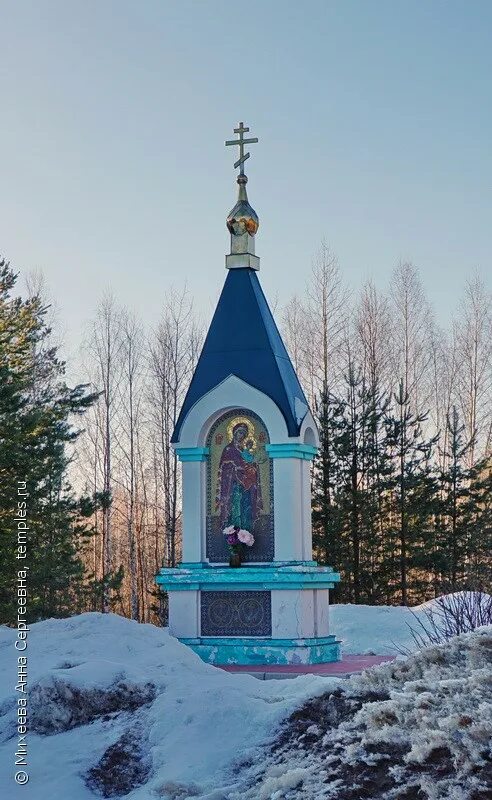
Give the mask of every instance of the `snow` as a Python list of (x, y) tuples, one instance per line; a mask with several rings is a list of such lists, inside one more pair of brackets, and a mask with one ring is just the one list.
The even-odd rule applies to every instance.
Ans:
[(374, 606), (343, 604), (330, 606), (330, 629), (342, 642), (342, 652), (347, 654), (382, 655), (395, 654), (399, 652), (398, 648), (407, 647), (412, 649), (413, 641), (407, 623), (415, 628), (415, 621), (409, 608), (400, 606)]
[[(459, 606), (465, 607), (468, 611), (464, 615), (464, 623), (470, 617), (482, 624), (491, 624), (492, 597), (486, 593), (466, 592), (458, 592), (430, 600), (412, 608), (401, 606), (374, 606), (343, 604), (330, 606), (330, 622), (331, 630), (342, 642), (342, 651), (347, 654), (380, 655), (396, 654), (415, 650), (415, 644), (409, 628), (423, 632), (419, 627), (419, 621), (429, 629), (429, 616), (433, 614), (438, 622), (442, 615), (442, 602), (450, 609), (452, 617)], [(482, 609), (483, 623), (479, 621), (478, 608)]]
[[(263, 763), (254, 765), (244, 773), (242, 791), (229, 793), (228, 800), (246, 800), (288, 798), (292, 800), (358, 800), (361, 796), (375, 799), (418, 798), (422, 800), (489, 800), (492, 795), (492, 625), (454, 638), (444, 645), (430, 647), (407, 658), (369, 670), (344, 682), (341, 690), (310, 701), (283, 725), (280, 738)], [(302, 779), (286, 792), (285, 781), (290, 774)]]
[[(314, 750), (310, 758), (292, 751), (279, 766), (275, 756), (269, 756), (271, 743), (287, 724), (289, 716), (307, 703), (321, 703), (326, 692), (350, 691), (355, 695), (385, 693), (388, 699), (362, 704), (345, 731), (347, 761), (377, 759), (370, 747), (388, 741), (399, 747), (405, 734), (406, 759), (394, 768), (403, 772), (412, 764), (424, 764), (437, 747), (451, 739), (453, 758), (465, 766), (480, 758), (491, 729), (491, 710), (484, 692), (491, 689), (491, 676), (485, 664), (487, 638), (469, 640), (475, 644), (452, 644), (444, 653), (437, 647), (426, 650), (425, 662), (420, 655), (369, 671), (351, 681), (305, 675), (292, 680), (260, 681), (249, 675), (230, 674), (202, 662), (193, 652), (169, 636), (167, 630), (134, 622), (118, 616), (90, 613), (64, 620), (49, 620), (32, 625), (28, 637), (29, 763), (30, 782), (25, 787), (14, 784), (16, 651), (14, 630), (0, 627), (0, 661), (3, 679), (0, 684), (0, 785), (8, 787), (8, 798), (92, 800), (117, 779), (128, 785), (112, 795), (130, 800), (231, 800), (238, 797), (268, 799), (315, 797), (323, 768)], [(344, 652), (387, 654), (412, 643), (406, 622), (415, 624), (409, 609), (340, 605), (331, 607), (331, 629), (344, 643)], [(306, 742), (321, 742), (327, 734), (323, 718), (315, 715), (303, 732)], [(358, 738), (353, 731), (366, 728), (366, 738)], [(303, 794), (307, 785), (313, 787), (313, 794)]]
[(118, 616), (90, 613), (64, 620), (49, 620), (32, 625), (28, 641), (28, 683), (31, 732), (28, 737), (30, 783), (18, 788), (13, 781), (15, 743), (13, 714), (16, 671), (15, 631), (5, 628), (0, 629), (0, 658), (4, 678), (0, 687), (0, 785), (9, 787), (9, 797), (44, 800), (67, 796), (72, 800), (94, 800), (95, 794), (86, 786), (85, 775), (100, 761), (106, 751), (119, 740), (130, 735), (140, 740), (142, 757), (148, 754), (151, 766), (148, 781), (125, 796), (132, 800), (150, 800), (188, 797), (188, 790), (198, 795), (214, 790), (218, 780), (235, 784), (237, 764), (255, 756), (258, 745), (272, 736), (282, 719), (307, 698), (324, 692), (327, 680), (316, 676), (286, 681), (260, 681), (250, 675), (231, 675), (201, 661), (192, 651), (172, 638), (166, 630), (149, 625), (142, 625)]
[(457, 592), (450, 593), (441, 597), (427, 601), (413, 608), (414, 611), (431, 610), (435, 609), (437, 601), (445, 601), (447, 606), (452, 607), (460, 603), (468, 607), (477, 606), (486, 609), (492, 600), (492, 596), (484, 592), (462, 591)]

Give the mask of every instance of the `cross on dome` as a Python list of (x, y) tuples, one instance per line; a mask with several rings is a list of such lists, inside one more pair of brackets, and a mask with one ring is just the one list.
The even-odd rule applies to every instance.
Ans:
[(239, 139), (225, 141), (225, 146), (239, 146), (239, 159), (234, 163), (234, 167), (236, 170), (240, 166), (240, 175), (244, 175), (244, 162), (250, 157), (250, 153), (244, 153), (244, 146), (247, 144), (257, 143), (259, 138), (255, 137), (247, 139), (243, 138), (245, 133), (249, 132), (250, 128), (244, 126), (243, 122), (240, 122), (238, 127), (234, 129), (234, 133), (239, 135)]

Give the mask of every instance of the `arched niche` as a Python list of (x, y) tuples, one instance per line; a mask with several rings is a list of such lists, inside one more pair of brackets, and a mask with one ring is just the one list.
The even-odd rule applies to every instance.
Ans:
[(206, 467), (207, 490), (206, 495), (206, 556), (211, 563), (228, 562), (229, 553), (223, 532), (224, 526), (237, 525), (250, 531), (255, 539), (253, 547), (243, 547), (243, 562), (269, 562), (274, 560), (274, 507), (273, 464), (265, 449), (270, 442), (268, 431), (262, 419), (252, 411), (244, 408), (228, 409), (213, 422), (206, 439), (206, 445), (209, 450)]
[(317, 446), (317, 440), (316, 435), (312, 427), (306, 427), (304, 434), (304, 444), (312, 446)]

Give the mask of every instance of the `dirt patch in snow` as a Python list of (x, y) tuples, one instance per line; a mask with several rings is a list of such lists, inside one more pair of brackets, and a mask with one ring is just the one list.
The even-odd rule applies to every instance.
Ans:
[(65, 677), (52, 677), (34, 686), (31, 693), (31, 706), (30, 731), (42, 734), (54, 734), (74, 728), (115, 713), (134, 710), (153, 701), (156, 695), (156, 687), (151, 683), (137, 684), (124, 680), (119, 681), (110, 686), (102, 688), (77, 686), (73, 684)]
[(406, 660), (374, 668), (347, 681), (341, 688), (311, 700), (291, 715), (263, 764), (252, 767), (245, 776), (246, 784), (240, 794), (232, 793), (229, 799), (250, 798), (297, 800), (325, 798), (336, 800), (492, 800), (492, 627), (454, 638), (445, 645), (430, 647)]
[(128, 731), (115, 743), (106, 750), (98, 764), (91, 768), (86, 775), (86, 784), (90, 789), (103, 797), (117, 797), (127, 795), (135, 788), (145, 783), (150, 772), (151, 760), (146, 751), (140, 732)]

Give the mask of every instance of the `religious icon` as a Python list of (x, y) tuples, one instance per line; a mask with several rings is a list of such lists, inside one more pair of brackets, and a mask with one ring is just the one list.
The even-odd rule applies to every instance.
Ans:
[(242, 410), (230, 411), (218, 420), (210, 434), (209, 443), (210, 450), (209, 471), (208, 532), (213, 535), (213, 539), (209, 539), (208, 554), (212, 559), (224, 560), (227, 554), (223, 542), (223, 530), (231, 526), (250, 532), (254, 537), (254, 544), (248, 551), (247, 560), (265, 560), (270, 552), (273, 520), (272, 514), (271, 461), (265, 449), (269, 439), (265, 426), (255, 414)]
[(237, 417), (230, 422), (227, 429), (229, 443), (224, 448), (220, 458), (217, 483), (216, 505), (220, 513), (220, 523), (222, 527), (235, 526), (251, 532), (258, 517), (258, 513), (263, 507), (258, 465), (255, 461), (256, 442), (253, 428), (250, 421), (244, 417)]

